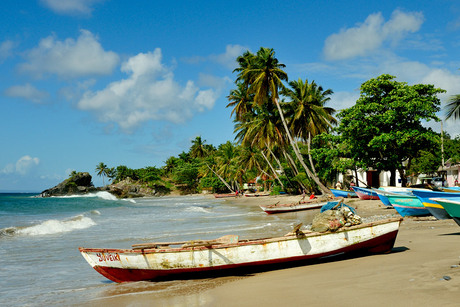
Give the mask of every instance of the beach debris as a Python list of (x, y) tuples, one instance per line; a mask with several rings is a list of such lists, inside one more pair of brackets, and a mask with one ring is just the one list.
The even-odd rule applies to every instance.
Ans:
[(451, 268), (458, 268), (460, 266), (458, 265), (451, 265)]
[(442, 280), (443, 279), (447, 281), (451, 280), (451, 277), (446, 275), (447, 276), (443, 276)]

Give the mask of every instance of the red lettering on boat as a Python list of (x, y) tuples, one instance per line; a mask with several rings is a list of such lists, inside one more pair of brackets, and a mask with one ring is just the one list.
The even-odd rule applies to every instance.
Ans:
[(99, 262), (108, 261), (120, 261), (120, 257), (119, 254), (111, 254), (97, 253), (96, 255), (99, 259), (98, 258)]

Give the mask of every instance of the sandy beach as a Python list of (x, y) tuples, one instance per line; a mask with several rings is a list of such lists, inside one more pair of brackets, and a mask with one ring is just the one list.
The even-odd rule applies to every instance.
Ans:
[[(433, 217), (414, 218), (406, 217), (402, 222), (395, 245), (391, 253), (350, 258), (332, 258), (307, 265), (241, 276), (233, 276), (193, 281), (183, 281), (190, 284), (185, 290), (177, 291), (168, 288), (168, 283), (143, 283), (141, 292), (138, 283), (134, 290), (129, 284), (121, 284), (117, 292), (88, 303), (87, 305), (138, 306), (322, 306), (326, 305), (345, 306), (459, 306), (458, 294), (460, 289), (460, 227), (452, 220), (437, 220)], [(359, 215), (363, 217), (385, 218), (398, 215), (394, 209), (388, 209), (379, 200), (367, 200), (347, 199), (346, 203), (356, 208)], [(290, 202), (299, 200), (300, 196), (241, 197), (236, 201), (243, 206), (257, 206), (262, 203)]]

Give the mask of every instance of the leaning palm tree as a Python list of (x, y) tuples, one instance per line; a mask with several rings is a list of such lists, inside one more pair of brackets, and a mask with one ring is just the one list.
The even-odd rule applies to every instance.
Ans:
[(450, 102), (446, 107), (447, 114), (446, 115), (446, 120), (451, 118), (451, 116), (454, 120), (456, 119), (460, 119), (460, 94), (458, 94), (451, 97)]
[(96, 167), (96, 169), (95, 169), (98, 176), (102, 176), (103, 181), (103, 185), (105, 186), (104, 177), (108, 175), (109, 171), (109, 170), (106, 165), (102, 162), (100, 162)]
[(316, 173), (310, 152), (310, 142), (313, 137), (324, 132), (328, 132), (337, 122), (333, 116), (335, 109), (324, 106), (330, 100), (330, 96), (333, 92), (331, 89), (323, 90), (322, 86), (318, 86), (314, 81), (310, 83), (299, 78), (298, 80), (289, 82), (290, 88), (284, 88), (282, 94), (291, 100), (287, 105), (287, 114), (290, 119), (290, 128), (293, 132), (296, 138), (300, 139), (307, 143), (308, 147), (309, 157), (313, 173)]
[(241, 69), (238, 75), (237, 82), (242, 81), (249, 86), (248, 89), (249, 94), (254, 94), (254, 103), (260, 106), (265, 103), (270, 102), (274, 104), (277, 108), (287, 136), (293, 148), (298, 159), (306, 171), (308, 176), (313, 179), (320, 189), (325, 194), (331, 194), (330, 190), (321, 183), (318, 177), (311, 172), (305, 163), (301, 155), (300, 151), (291, 134), (284, 116), (283, 111), (279, 102), (279, 89), (284, 87), (282, 81), (287, 81), (287, 75), (282, 69), (286, 66), (278, 61), (275, 57), (275, 53), (273, 49), (265, 48), (262, 47), (257, 53), (254, 59), (247, 56), (247, 58), (252, 59), (248, 66)]

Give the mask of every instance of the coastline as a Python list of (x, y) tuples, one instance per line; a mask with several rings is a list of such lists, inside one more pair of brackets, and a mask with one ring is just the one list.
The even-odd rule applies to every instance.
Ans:
[[(140, 306), (260, 306), (299, 305), (318, 306), (329, 304), (345, 306), (386, 305), (401, 306), (432, 305), (457, 306), (460, 287), (460, 251), (457, 247), (460, 236), (460, 227), (452, 220), (437, 220), (433, 217), (414, 218), (406, 216), (401, 225), (392, 253), (349, 258), (332, 258), (302, 266), (252, 274), (248, 276), (233, 276), (213, 278), (192, 282), (186, 289), (179, 292), (168, 288), (166, 283), (143, 283), (143, 290), (139, 291), (138, 287), (131, 288), (128, 284), (120, 284), (118, 291), (84, 304), (90, 306), (105, 304), (115, 306), (135, 305)], [(399, 216), (394, 209), (389, 209), (377, 200), (346, 199), (345, 203), (356, 208), (359, 215), (364, 218), (384, 219), (392, 215)], [(297, 202), (302, 197), (282, 195), (263, 197), (241, 197), (222, 200), (222, 206), (229, 202), (233, 205), (254, 206), (278, 202), (285, 203)], [(157, 291), (163, 287), (166, 291)]]

